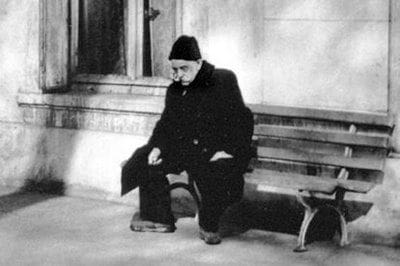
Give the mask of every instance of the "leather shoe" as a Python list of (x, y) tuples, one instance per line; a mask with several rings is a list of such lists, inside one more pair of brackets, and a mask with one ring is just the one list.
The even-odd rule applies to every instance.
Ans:
[(222, 243), (221, 242), (221, 238), (218, 232), (208, 232), (201, 228), (200, 227), (199, 234), (200, 239), (204, 240), (206, 244), (214, 245)]
[(175, 232), (176, 228), (174, 224), (169, 224), (159, 223), (147, 220), (144, 220), (141, 218), (139, 213), (135, 213), (132, 218), (131, 220), (130, 227), (131, 230), (137, 232), (151, 232), (166, 233), (170, 233)]

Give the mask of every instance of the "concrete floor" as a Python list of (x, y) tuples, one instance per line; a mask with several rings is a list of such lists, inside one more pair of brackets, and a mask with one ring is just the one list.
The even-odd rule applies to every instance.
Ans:
[(146, 233), (134, 233), (129, 230), (129, 221), (133, 211), (132, 207), (111, 202), (69, 197), (60, 197), (35, 193), (25, 193), (13, 192), (8, 189), (0, 188), (0, 265), (286, 265), (348, 265), (357, 266), (400, 265), (400, 251), (393, 248), (361, 245), (350, 245), (342, 249), (332, 242), (315, 242), (309, 245), (309, 251), (305, 253), (296, 253), (292, 252), (296, 242), (296, 236), (257, 230), (250, 230), (238, 236), (224, 238), (221, 245), (211, 246), (205, 244), (197, 238), (197, 226), (193, 218), (182, 218), (178, 220), (176, 233), (170, 234)]

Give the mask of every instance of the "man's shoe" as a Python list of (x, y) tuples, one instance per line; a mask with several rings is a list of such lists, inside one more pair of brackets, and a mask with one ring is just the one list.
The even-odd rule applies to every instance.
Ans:
[(218, 232), (208, 232), (200, 228), (199, 233), (199, 235), (200, 239), (204, 240), (206, 244), (214, 245), (222, 243), (221, 242), (221, 238)]
[(154, 222), (152, 221), (144, 220), (141, 218), (139, 213), (135, 213), (132, 218), (131, 220), (130, 227), (131, 230), (137, 232), (151, 232), (166, 233), (170, 233), (175, 232), (176, 228), (174, 224), (167, 224)]

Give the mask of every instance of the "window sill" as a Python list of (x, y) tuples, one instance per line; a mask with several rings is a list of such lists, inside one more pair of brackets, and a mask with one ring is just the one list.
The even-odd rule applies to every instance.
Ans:
[(134, 79), (128, 76), (118, 75), (109, 75), (87, 74), (79, 74), (74, 77), (72, 81), (75, 83), (84, 83), (103, 84), (107, 84), (130, 85), (134, 85), (150, 87), (167, 87), (171, 82), (171, 80), (163, 77), (141, 77)]
[(19, 93), (17, 97), (18, 105), (23, 107), (50, 108), (61, 108), (89, 110), (94, 110), (116, 112), (127, 112), (138, 113), (159, 114), (162, 112), (164, 104), (164, 96), (144, 95), (129, 95), (129, 96), (122, 94), (99, 94), (80, 92), (68, 92), (70, 93), (52, 94)]
[(72, 81), (72, 91), (79, 92), (102, 93), (107, 93), (143, 95), (165, 96), (166, 89), (172, 80), (161, 77), (142, 77), (134, 79), (128, 76), (112, 75), (81, 74), (74, 77)]

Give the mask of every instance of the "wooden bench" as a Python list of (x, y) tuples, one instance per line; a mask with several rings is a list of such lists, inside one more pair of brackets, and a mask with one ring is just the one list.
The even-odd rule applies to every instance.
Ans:
[[(382, 182), (385, 158), (390, 150), (390, 138), (393, 128), (393, 123), (391, 117), (385, 114), (379, 114), (320, 110), (305, 108), (290, 108), (286, 107), (255, 105), (252, 110), (256, 115), (256, 122), (254, 135), (257, 156), (252, 162), (253, 172), (246, 175), (246, 183), (298, 190), (297, 197), (299, 201), (305, 208), (305, 212), (298, 239), (298, 244), (295, 251), (299, 252), (306, 251), (305, 240), (310, 223), (318, 212), (325, 207), (331, 209), (337, 214), (340, 221), (341, 246), (348, 244), (345, 215), (345, 211), (343, 203), (346, 192), (367, 193), (376, 185)], [(323, 201), (318, 199), (321, 194), (334, 196), (334, 201)], [(307, 200), (304, 194), (314, 200)]]
[[(275, 106), (253, 105), (250, 107), (255, 115), (254, 145), (255, 157), (251, 163), (251, 171), (245, 175), (246, 183), (262, 186), (290, 189), (297, 191), (297, 199), (305, 208), (304, 216), (298, 238), (298, 244), (294, 251), (299, 252), (306, 251), (305, 242), (308, 229), (313, 219), (320, 210), (327, 208), (336, 213), (340, 221), (341, 247), (348, 243), (344, 203), (345, 192), (366, 193), (383, 180), (384, 161), (390, 150), (390, 137), (393, 130), (393, 121), (389, 115), (385, 114), (350, 112), (310, 109), (312, 108), (295, 108)], [(200, 199), (196, 195), (192, 180), (189, 179), (189, 190), (200, 205)], [(325, 195), (330, 195), (334, 200), (326, 201)], [(179, 184), (174, 184), (173, 188), (179, 187)]]

